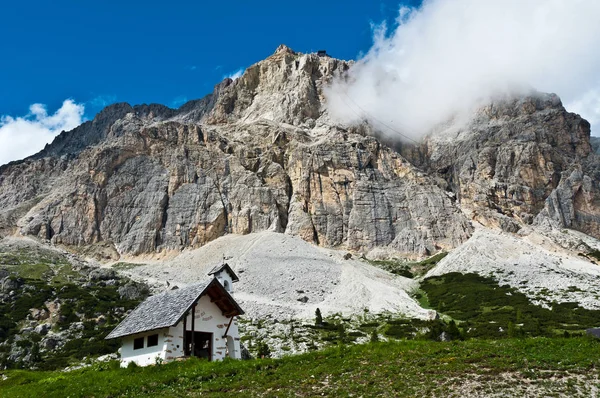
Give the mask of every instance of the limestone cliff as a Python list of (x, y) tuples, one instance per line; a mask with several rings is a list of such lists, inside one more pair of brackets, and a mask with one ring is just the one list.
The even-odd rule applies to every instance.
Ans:
[(94, 119), (69, 132), (64, 132), (38, 155), (0, 168), (0, 233), (30, 235), (68, 246), (113, 245), (118, 253), (132, 255), (200, 246), (227, 233), (245, 234), (265, 230), (293, 234), (320, 245), (366, 251), (380, 247), (389, 252), (412, 256), (420, 256), (455, 247), (470, 236), (471, 227), (450, 193), (439, 187), (431, 177), (419, 170), (394, 150), (378, 141), (365, 126), (349, 127), (332, 124), (323, 106), (324, 100), (322, 89), (334, 76), (350, 68), (347, 62), (314, 54), (299, 54), (282, 45), (272, 56), (248, 68), (242, 77), (234, 81), (227, 79), (217, 86), (210, 96), (188, 103), (176, 110), (159, 105), (112, 104)]
[(590, 123), (566, 111), (556, 95), (534, 93), (528, 97), (499, 100), (479, 109), (466, 125), (443, 128), (426, 138), (421, 145), (385, 145), (369, 125), (347, 126), (333, 122), (327, 114), (323, 89), (333, 78), (347, 71), (352, 64), (326, 56), (297, 53), (282, 45), (272, 56), (248, 68), (240, 79), (224, 79), (209, 96), (174, 109), (159, 105), (113, 104), (98, 114), (95, 119), (57, 137), (55, 141), (35, 156), (0, 167), (0, 236), (15, 234), (29, 235), (68, 246), (101, 247), (105, 256), (133, 255), (198, 247), (227, 233), (244, 234), (267, 230), (295, 235), (315, 244), (363, 252), (420, 256), (453, 248), (468, 239), (472, 231), (471, 219), (515, 233), (528, 224), (577, 229), (600, 239), (599, 187), (600, 163), (590, 144)]
[(465, 126), (445, 128), (427, 138), (422, 146), (415, 147), (405, 147), (401, 152), (409, 159), (432, 175), (438, 175), (443, 186), (457, 194), (461, 208), (482, 223), (500, 227), (514, 233), (527, 224), (548, 225), (559, 228), (572, 228), (600, 238), (600, 192), (598, 173), (599, 158), (592, 150), (590, 142), (590, 124), (577, 115), (567, 112), (556, 95), (551, 94), (533, 93), (528, 97), (499, 100), (478, 110), (471, 120)]

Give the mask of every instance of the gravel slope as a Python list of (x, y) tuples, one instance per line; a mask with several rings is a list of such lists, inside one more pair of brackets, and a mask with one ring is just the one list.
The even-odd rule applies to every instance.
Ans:
[(528, 295), (535, 303), (549, 307), (552, 301), (563, 302), (579, 302), (581, 306), (590, 309), (600, 309), (600, 266), (575, 253), (562, 248), (534, 232), (526, 236), (520, 236), (482, 227), (478, 227), (470, 239), (447, 256), (435, 267), (427, 273), (426, 277), (446, 274), (451, 272), (476, 273), (485, 276), (493, 276), (503, 284), (507, 284), (518, 289)]
[(316, 308), (320, 308), (324, 315), (339, 312), (346, 315), (360, 313), (366, 309), (376, 313), (390, 311), (404, 314), (409, 317), (426, 319), (432, 315), (431, 311), (422, 309), (407, 293), (417, 287), (417, 283), (409, 279), (393, 275), (370, 265), (359, 259), (343, 259), (346, 252), (316, 247), (296, 237), (272, 232), (262, 232), (246, 235), (226, 235), (198, 249), (186, 251), (172, 259), (136, 267), (126, 271), (131, 277), (181, 286), (205, 279), (209, 270), (222, 262), (224, 257), (241, 279), (234, 286), (236, 298), (250, 317), (293, 318), (313, 318)]

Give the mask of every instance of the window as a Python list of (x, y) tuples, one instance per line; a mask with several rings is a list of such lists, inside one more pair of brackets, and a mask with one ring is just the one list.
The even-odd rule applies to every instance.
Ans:
[(158, 334), (154, 334), (147, 337), (147, 347), (157, 346), (158, 344)]
[(134, 339), (134, 345), (133, 349), (135, 350), (144, 348), (144, 337), (142, 337)]
[(225, 289), (228, 291), (230, 290), (229, 286), (229, 282), (226, 280), (225, 279), (223, 284)]

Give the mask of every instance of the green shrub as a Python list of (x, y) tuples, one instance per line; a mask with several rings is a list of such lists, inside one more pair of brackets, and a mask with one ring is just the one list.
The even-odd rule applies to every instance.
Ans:
[(271, 351), (267, 343), (261, 340), (257, 344), (257, 356), (260, 358), (269, 358), (271, 355)]
[(370, 342), (374, 343), (379, 341), (379, 336), (377, 330), (378, 329), (373, 329), (373, 330), (370, 336)]
[(317, 308), (315, 312), (315, 325), (318, 326), (322, 326), (323, 324), (323, 320), (321, 312), (319, 308)]
[(581, 331), (596, 326), (600, 317), (600, 311), (581, 308), (577, 303), (553, 303), (551, 310), (532, 304), (526, 295), (508, 286), (500, 286), (494, 279), (480, 276), (476, 274), (449, 273), (442, 276), (427, 278), (420, 286), (426, 293), (432, 307), (454, 319), (462, 321), (466, 337), (476, 337), (493, 338), (508, 337), (511, 333), (516, 337), (524, 335), (533, 336), (553, 336), (556, 331), (569, 330)]
[(135, 369), (139, 368), (139, 367), (136, 362), (132, 361), (130, 361), (127, 365), (127, 369)]

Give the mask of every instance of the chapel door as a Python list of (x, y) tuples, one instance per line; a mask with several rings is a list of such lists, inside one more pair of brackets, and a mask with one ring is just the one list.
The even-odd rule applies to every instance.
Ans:
[[(186, 331), (186, 338), (188, 346), (188, 353), (192, 355), (200, 358), (204, 358), (210, 361), (212, 360), (212, 333)], [(193, 353), (192, 350), (192, 340), (193, 342)]]

